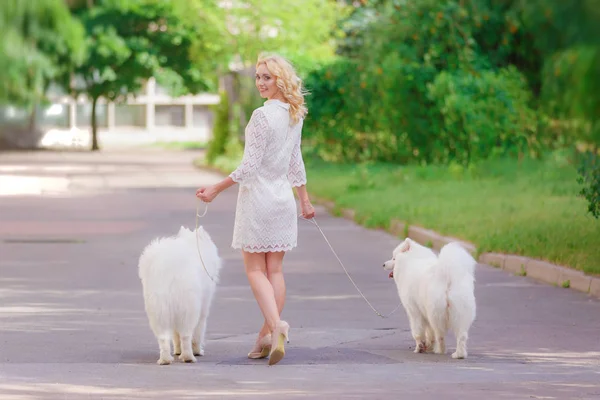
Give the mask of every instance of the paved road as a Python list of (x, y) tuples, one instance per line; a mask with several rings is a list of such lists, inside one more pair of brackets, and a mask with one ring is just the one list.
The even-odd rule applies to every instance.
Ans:
[[(136, 267), (140, 251), (154, 236), (172, 234), (182, 225), (193, 227), (196, 202), (193, 196), (196, 186), (219, 179), (215, 174), (193, 170), (189, 162), (196, 153), (152, 151), (141, 152), (73, 153), (0, 153), (0, 400), (69, 399), (325, 398), (414, 399), (600, 399), (600, 302), (573, 291), (544, 285), (485, 266), (478, 266), (476, 292), (479, 313), (470, 335), (468, 360), (458, 361), (447, 356), (412, 354), (413, 344), (403, 310), (386, 321), (375, 316), (354, 290), (314, 227), (301, 221), (298, 248), (285, 257), (288, 297), (284, 317), (292, 326), (287, 357), (275, 367), (245, 357), (262, 320), (244, 276), (240, 254), (230, 248), (236, 191), (232, 188), (211, 205), (203, 223), (219, 247), (226, 264), (208, 325), (207, 354), (194, 365), (177, 363), (166, 368), (155, 365), (159, 350), (147, 323)], [(399, 302), (393, 284), (381, 267), (398, 240), (383, 232), (363, 229), (344, 219), (332, 218), (319, 209), (318, 220), (365, 294), (385, 313)]]

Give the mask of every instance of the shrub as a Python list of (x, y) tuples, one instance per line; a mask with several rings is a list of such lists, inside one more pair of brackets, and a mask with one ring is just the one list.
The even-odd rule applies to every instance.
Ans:
[(485, 159), (493, 155), (503, 155), (513, 153), (521, 155), (528, 149), (536, 150), (537, 120), (535, 112), (529, 107), (530, 95), (525, 78), (512, 66), (498, 71), (484, 71), (480, 73), (470, 73), (465, 71), (441, 72), (428, 87), (428, 95), (442, 115), (443, 127), (437, 136), (438, 148), (446, 152), (437, 156), (444, 162), (455, 160), (463, 164), (468, 164), (474, 160)]
[(600, 158), (597, 152), (590, 151), (585, 153), (582, 157), (578, 171), (580, 175), (578, 182), (584, 185), (580, 193), (588, 202), (588, 211), (596, 218), (600, 218)]

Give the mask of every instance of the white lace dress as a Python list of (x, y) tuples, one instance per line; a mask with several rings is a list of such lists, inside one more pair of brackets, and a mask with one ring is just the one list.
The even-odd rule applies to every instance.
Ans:
[(297, 206), (291, 187), (306, 185), (306, 174), (301, 152), (301, 133), (303, 121), (290, 126), (289, 104), (276, 100), (267, 100), (263, 106), (254, 111), (245, 131), (245, 145), (243, 158), (239, 167), (229, 175), (236, 182), (240, 184), (235, 219), (232, 247), (249, 252), (271, 252), (288, 251), (297, 246)]

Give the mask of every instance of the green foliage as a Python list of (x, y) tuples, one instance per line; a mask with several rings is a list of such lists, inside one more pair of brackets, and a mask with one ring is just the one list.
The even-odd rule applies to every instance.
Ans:
[(578, 141), (600, 145), (600, 89), (600, 47), (586, 46), (577, 46), (555, 53), (545, 64), (543, 71), (543, 79), (542, 98), (547, 112), (566, 121), (570, 121), (570, 143)]
[(538, 51), (545, 55), (549, 55), (557, 51), (582, 44), (600, 44), (600, 26), (598, 22), (600, 18), (600, 5), (598, 0), (569, 1), (557, 0), (511, 0), (515, 4), (514, 9), (527, 30), (535, 33), (533, 40)]
[(229, 141), (231, 141), (230, 117), (229, 106), (229, 100), (226, 92), (222, 91), (220, 97), (220, 103), (214, 108), (215, 114), (215, 121), (213, 129), (213, 136), (209, 144), (206, 156), (206, 159), (209, 165), (212, 165), (217, 157), (225, 153), (226, 147)]
[(537, 94), (541, 87), (540, 74), (542, 63), (540, 50), (535, 46), (536, 29), (525, 22), (522, 7), (524, 5), (537, 3), (534, 1), (525, 2), (521, 0), (507, 0), (503, 1), (491, 0), (469, 0), (466, 6), (473, 17), (473, 37), (479, 49), (486, 57), (493, 68), (503, 68), (514, 65), (527, 79), (530, 89)]
[(588, 202), (588, 211), (598, 219), (600, 212), (600, 171), (598, 152), (600, 145), (600, 1), (590, 0), (578, 2), (566, 2), (558, 0), (539, 0), (533, 3), (524, 1), (520, 3), (523, 19), (531, 31), (535, 30), (535, 43), (543, 57), (543, 65), (541, 73), (541, 103), (547, 113), (562, 121), (561, 126), (562, 134), (570, 145), (574, 143), (579, 147), (585, 150), (579, 158), (579, 182), (584, 185), (580, 193)]
[(541, 150), (575, 142), (597, 143), (597, 122), (600, 94), (600, 29), (597, 0), (580, 3), (555, 0), (509, 0), (500, 2), (495, 0), (390, 0), (363, 2), (340, 24), (346, 36), (338, 40), (338, 54), (346, 56), (310, 73), (307, 83), (313, 93), (309, 105), (312, 120), (307, 120), (306, 135), (321, 158), (332, 161), (358, 161), (373, 160), (398, 162), (453, 162), (468, 163), (473, 160), (501, 154), (539, 154)]
[(71, 66), (83, 58), (83, 30), (80, 23), (72, 18), (64, 0), (43, 0), (35, 1), (5, 0), (0, 3), (0, 73), (0, 103), (9, 103), (20, 106), (31, 107), (43, 99), (50, 82)]
[(190, 55), (192, 43), (196, 40), (197, 30), (191, 22), (183, 20), (171, 1), (144, 0), (140, 1), (126, 0), (104, 0), (96, 3), (95, 7), (80, 9), (77, 14), (86, 27), (88, 56), (84, 64), (76, 68), (76, 73), (84, 79), (85, 83), (83, 89), (91, 98), (105, 97), (111, 100), (119, 99), (128, 94), (139, 90), (148, 78), (161, 71), (168, 71), (172, 79), (176, 79), (185, 84), (185, 88), (192, 92), (206, 88), (206, 84), (193, 64)]
[(227, 69), (227, 65), (231, 60), (232, 49), (229, 43), (230, 34), (227, 29), (227, 17), (225, 9), (215, 0), (187, 0), (185, 1), (173, 1), (174, 10), (176, 14), (186, 26), (193, 26), (195, 34), (190, 37), (191, 42), (189, 56), (195, 69), (200, 73), (199, 77), (209, 90), (216, 90), (215, 83), (215, 76), (224, 73)]
[(520, 29), (530, 33), (529, 38), (539, 62), (538, 77), (540, 84), (540, 93), (539, 102), (544, 112), (555, 119), (554, 124), (561, 126), (561, 136), (565, 143), (582, 143), (595, 146), (600, 145), (599, 117), (600, 99), (600, 1), (592, 0), (576, 2), (567, 2), (559, 0), (544, 0), (530, 1), (520, 0), (514, 2), (514, 14), (518, 16), (520, 23)]
[(467, 165), (473, 160), (485, 159), (497, 155), (505, 155), (515, 152), (521, 154), (528, 149), (533, 152), (539, 149), (539, 142), (536, 142), (537, 124), (535, 112), (529, 106), (530, 95), (525, 79), (514, 67), (493, 71), (484, 71), (480, 74), (476, 75), (461, 71), (455, 73), (441, 72), (429, 86), (429, 94), (443, 118), (443, 127), (436, 139), (436, 153), (446, 153), (440, 161), (454, 160)]
[(369, 7), (354, 7), (349, 13), (346, 18), (341, 18), (338, 23), (342, 33), (337, 41), (336, 54), (351, 58), (357, 58), (365, 45), (366, 34), (372, 23), (377, 22), (377, 10), (372, 5)]
[(583, 154), (579, 169), (580, 176), (577, 181), (584, 186), (579, 193), (588, 201), (588, 210), (596, 219), (600, 218), (600, 157), (597, 152), (588, 152)]
[[(480, 21), (489, 21), (488, 10), (472, 8), (469, 2), (421, 0), (412, 2), (393, 1), (380, 3), (361, 13), (368, 20), (359, 36), (362, 41), (344, 42), (343, 52), (350, 55), (352, 59), (341, 59), (310, 74), (306, 84), (312, 93), (309, 106), (310, 114), (306, 124), (307, 138), (311, 140), (315, 151), (321, 158), (332, 161), (390, 161), (398, 163), (417, 162), (451, 162), (466, 163), (493, 155), (538, 152), (544, 139), (536, 114), (532, 108), (532, 96), (526, 81), (515, 67), (494, 68), (491, 60), (484, 54), (475, 38), (484, 25)], [(509, 24), (505, 29), (512, 32)]]
[(328, 60), (333, 56), (334, 50), (330, 40), (331, 31), (337, 18), (344, 13), (345, 7), (340, 6), (337, 2), (326, 0), (246, 0), (242, 2), (232, 2), (226, 13), (228, 19), (231, 23), (231, 46), (236, 59), (245, 65), (254, 65), (259, 54), (263, 52), (276, 52), (291, 60), (299, 71), (304, 72)]
[(369, 92), (363, 94), (360, 86), (360, 82), (355, 79), (359, 67), (356, 62), (343, 60), (311, 73), (306, 80), (306, 85), (311, 94), (308, 99), (309, 105), (309, 114), (305, 123), (306, 139), (312, 142), (314, 150), (323, 158), (332, 161), (350, 160), (355, 161), (365, 160), (371, 157), (382, 158), (393, 156), (395, 148), (383, 146), (379, 142), (374, 140), (376, 136), (369, 125), (370, 120), (367, 107), (370, 99)]

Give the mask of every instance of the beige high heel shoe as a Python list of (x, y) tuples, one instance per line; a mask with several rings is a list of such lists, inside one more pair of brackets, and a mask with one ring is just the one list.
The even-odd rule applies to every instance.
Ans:
[(285, 354), (285, 350), (284, 346), (285, 342), (289, 343), (289, 324), (284, 321), (279, 321), (275, 329), (272, 333), (272, 338), (271, 351), (269, 357), (269, 365), (273, 365), (277, 363), (282, 360)]
[(271, 350), (271, 344), (272, 340), (271, 338), (271, 334), (264, 335), (260, 340), (255, 343), (254, 347), (248, 355), (248, 358), (253, 359), (259, 359), (266, 358), (269, 354)]

